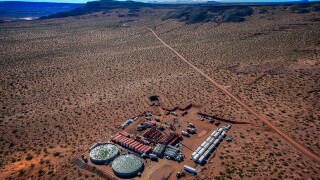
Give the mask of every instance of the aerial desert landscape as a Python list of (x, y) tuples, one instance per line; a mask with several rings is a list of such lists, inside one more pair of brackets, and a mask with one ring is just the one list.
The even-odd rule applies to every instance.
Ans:
[[(191, 121), (197, 129), (197, 133), (181, 139), (181, 150), (185, 157), (183, 163), (160, 157), (158, 163), (144, 158), (144, 170), (138, 179), (176, 179), (176, 172), (182, 172), (185, 164), (198, 170), (196, 176), (183, 172), (181, 179), (320, 179), (320, 123), (320, 4), (314, 3), (308, 7), (278, 5), (274, 6), (250, 6), (252, 13), (230, 22), (224, 22), (223, 18), (212, 15), (195, 22), (190, 18), (195, 9), (190, 8), (187, 15), (177, 8), (158, 8), (142, 7), (138, 9), (117, 8), (92, 12), (79, 15), (55, 18), (44, 18), (40, 20), (9, 22), (0, 23), (0, 179), (116, 179), (120, 177), (112, 175), (110, 165), (103, 167), (89, 163), (85, 166), (106, 170), (97, 171), (83, 167), (77, 163), (83, 154), (88, 157), (90, 147), (100, 141), (110, 143), (120, 130), (119, 127), (127, 120), (137, 116), (137, 120), (121, 130), (134, 134), (141, 133), (136, 130), (136, 126), (145, 121), (146, 116), (161, 120), (160, 125), (179, 119), (179, 125), (176, 132), (181, 134), (181, 130), (185, 130)], [(232, 141), (223, 140), (204, 165), (198, 165), (190, 159), (192, 153), (214, 130), (228, 124), (232, 125), (226, 134)], [(289, 138), (287, 138), (262, 121), (262, 117)], [(153, 95), (159, 98), (159, 106), (153, 105), (150, 99)], [(233, 98), (240, 101), (261, 117), (256, 116)], [(213, 119), (221, 124), (210, 123), (206, 118)], [(188, 111), (187, 115), (183, 117), (183, 111)], [(118, 145), (122, 153), (126, 150)], [(163, 134), (172, 131), (168, 129)], [(100, 171), (110, 171), (104, 174)], [(207, 78), (211, 78), (217, 85)], [(145, 115), (149, 111), (152, 115)]]

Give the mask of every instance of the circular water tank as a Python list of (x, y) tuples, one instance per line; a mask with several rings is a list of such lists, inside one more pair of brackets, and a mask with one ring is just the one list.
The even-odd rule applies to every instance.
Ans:
[(139, 156), (132, 154), (128, 154), (124, 155), (121, 155), (116, 158), (112, 163), (112, 168), (116, 176), (117, 175), (119, 177), (133, 177), (137, 175), (138, 173), (143, 171), (144, 166), (143, 161)]
[(119, 155), (119, 149), (113, 144), (108, 143), (106, 144), (102, 144), (95, 147), (90, 151), (89, 156), (92, 163), (97, 164), (107, 164), (109, 163)]

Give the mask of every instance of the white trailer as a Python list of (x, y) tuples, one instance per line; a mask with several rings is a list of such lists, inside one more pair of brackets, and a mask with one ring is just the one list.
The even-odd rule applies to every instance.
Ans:
[(184, 169), (185, 171), (194, 175), (198, 174), (197, 173), (195, 169), (189, 166), (185, 165), (184, 164)]

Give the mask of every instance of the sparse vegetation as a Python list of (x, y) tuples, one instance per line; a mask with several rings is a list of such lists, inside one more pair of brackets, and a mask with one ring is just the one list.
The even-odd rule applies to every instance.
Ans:
[[(232, 137), (232, 142), (224, 144), (206, 165), (201, 174), (214, 178), (255, 179), (272, 178), (305, 179), (311, 177), (320, 177), (314, 162), (302, 155), (274, 132), (269, 129), (183, 63), (157, 40), (145, 27), (151, 27), (170, 45), (196, 66), (225, 87), (247, 104), (295, 139), (319, 155), (320, 151), (317, 141), (319, 135), (317, 120), (319, 113), (317, 108), (319, 71), (318, 48), (319, 25), (315, 20), (314, 5), (303, 9), (313, 9), (308, 13), (297, 14), (295, 10), (290, 13), (287, 5), (281, 8), (269, 6), (259, 12), (259, 7), (231, 8), (222, 12), (203, 8), (194, 9), (189, 6), (188, 16), (175, 10), (179, 22), (175, 19), (161, 19), (158, 14), (164, 15), (170, 10), (140, 8), (131, 12), (127, 9), (113, 10), (63, 19), (55, 19), (1, 24), (0, 66), (1, 110), (0, 143), (3, 147), (0, 152), (0, 166), (6, 170), (0, 177), (15, 179), (19, 174), (18, 169), (14, 175), (7, 169), (16, 164), (24, 163), (28, 153), (33, 156), (28, 163), (36, 162), (25, 167), (24, 177), (34, 179), (38, 176), (49, 179), (78, 178), (78, 170), (72, 163), (72, 157), (105, 134), (114, 130), (122, 121), (150, 109), (143, 99), (151, 94), (159, 94), (163, 99), (165, 107), (181, 107), (191, 103), (201, 112), (216, 115), (224, 120), (236, 121), (228, 136)], [(247, 21), (240, 23), (219, 23), (225, 21), (241, 21), (243, 17)], [(81, 170), (82, 178), (87, 178), (85, 170)], [(138, 14), (140, 17), (128, 17), (127, 14)], [(57, 165), (61, 167), (52, 172)], [(117, 17), (122, 13), (126, 17)], [(310, 170), (302, 172), (304, 168)]]

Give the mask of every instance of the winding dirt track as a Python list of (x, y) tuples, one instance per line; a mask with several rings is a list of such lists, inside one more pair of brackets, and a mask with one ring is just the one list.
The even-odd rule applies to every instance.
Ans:
[(188, 61), (180, 54), (170, 46), (163, 41), (152, 29), (148, 28), (146, 29), (150, 30), (154, 35), (154, 36), (168, 48), (171, 50), (182, 60), (203, 76), (209, 80), (209, 81), (223, 92), (226, 94), (243, 107), (249, 112), (255, 116), (280, 135), (284, 138), (291, 144), (303, 153), (319, 163), (320, 163), (320, 157), (315, 154), (293, 139), (276, 127), (276, 126), (260, 115), (253, 110), (243, 102), (236, 97), (228, 91), (223, 86), (219, 84), (206, 74)]

